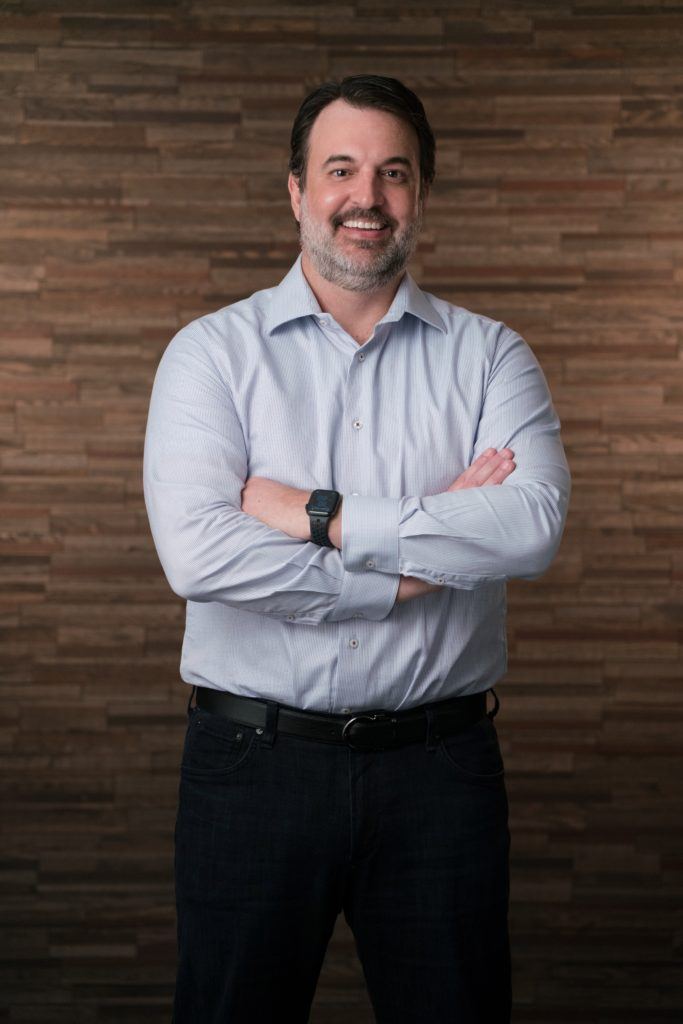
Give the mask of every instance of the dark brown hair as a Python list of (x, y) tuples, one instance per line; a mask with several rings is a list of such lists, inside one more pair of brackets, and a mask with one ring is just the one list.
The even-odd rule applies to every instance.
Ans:
[(334, 100), (341, 99), (358, 108), (374, 108), (390, 113), (411, 125), (417, 133), (420, 155), (420, 195), (432, 183), (435, 173), (435, 139), (423, 106), (419, 98), (399, 80), (390, 77), (373, 75), (358, 75), (323, 83), (305, 98), (296, 115), (291, 132), (289, 170), (298, 180), (300, 190), (304, 190), (309, 137), (314, 122), (321, 111)]

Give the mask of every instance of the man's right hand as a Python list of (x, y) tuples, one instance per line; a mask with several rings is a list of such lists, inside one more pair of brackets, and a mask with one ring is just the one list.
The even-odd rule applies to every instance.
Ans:
[[(515, 470), (514, 453), (509, 449), (505, 448), (498, 451), (490, 447), (481, 455), (447, 488), (448, 492), (463, 489), (501, 484)], [(442, 589), (441, 585), (428, 583), (415, 577), (401, 575), (395, 604), (401, 603), (424, 594)]]

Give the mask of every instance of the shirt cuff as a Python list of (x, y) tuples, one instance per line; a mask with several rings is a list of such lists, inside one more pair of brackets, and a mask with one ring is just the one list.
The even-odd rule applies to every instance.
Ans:
[(342, 586), (335, 606), (331, 613), (326, 617), (326, 621), (338, 621), (354, 618), (361, 618), (377, 621), (386, 618), (393, 608), (398, 590), (400, 576), (365, 571), (361, 573), (345, 572), (342, 581)]
[(342, 510), (342, 542), (341, 551), (344, 568), (351, 573), (369, 570), (382, 573), (399, 574), (399, 499), (353, 495), (344, 495)]

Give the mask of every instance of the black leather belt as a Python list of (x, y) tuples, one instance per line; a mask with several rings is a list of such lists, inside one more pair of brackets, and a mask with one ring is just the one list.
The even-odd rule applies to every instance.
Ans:
[(432, 739), (453, 735), (482, 718), (487, 713), (492, 719), (498, 710), (499, 702), (494, 690), (495, 708), (490, 712), (486, 711), (486, 691), (423, 705), (404, 711), (364, 710), (349, 714), (328, 714), (301, 710), (284, 705), (241, 696), (208, 688), (196, 687), (196, 703), (199, 708), (228, 718), (237, 723), (253, 727), (262, 732), (266, 725), (268, 709), (276, 709), (276, 731), (331, 743), (347, 745), (358, 750), (380, 750), (425, 740), (430, 722)]

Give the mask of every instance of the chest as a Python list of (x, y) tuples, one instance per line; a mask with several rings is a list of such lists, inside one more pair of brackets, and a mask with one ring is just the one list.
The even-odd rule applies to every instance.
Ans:
[(392, 497), (436, 493), (446, 488), (471, 460), (484, 397), (488, 369), (485, 360), (462, 351), (451, 337), (420, 330), (394, 330), (361, 346), (345, 344), (322, 333), (288, 336), (286, 346), (271, 345), (246, 368), (233, 390), (249, 456), (249, 472), (300, 487), (321, 486)]

